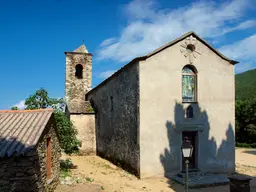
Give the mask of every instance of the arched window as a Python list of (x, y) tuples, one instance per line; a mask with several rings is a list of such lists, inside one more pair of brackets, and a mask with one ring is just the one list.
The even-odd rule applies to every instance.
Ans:
[(196, 82), (197, 81), (196, 74), (196, 70), (190, 66), (185, 66), (182, 70), (182, 101), (185, 102), (196, 102), (196, 93), (197, 89)]
[(78, 79), (82, 79), (83, 77), (83, 66), (81, 64), (77, 64), (75, 67), (75, 75)]
[(193, 111), (193, 107), (191, 105), (187, 107), (186, 112), (186, 118), (193, 118), (193, 114), (194, 116)]

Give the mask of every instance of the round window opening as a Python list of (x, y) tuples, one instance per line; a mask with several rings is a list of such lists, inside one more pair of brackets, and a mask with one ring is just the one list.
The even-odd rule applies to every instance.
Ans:
[(188, 53), (192, 53), (195, 49), (195, 46), (191, 44), (187, 45), (186, 49)]

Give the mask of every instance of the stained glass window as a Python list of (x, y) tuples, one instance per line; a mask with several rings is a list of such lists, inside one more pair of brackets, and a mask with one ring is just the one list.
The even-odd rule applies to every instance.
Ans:
[(196, 94), (196, 75), (194, 71), (191, 67), (187, 66), (185, 66), (182, 71), (182, 98), (183, 102), (195, 102), (196, 100), (195, 96)]

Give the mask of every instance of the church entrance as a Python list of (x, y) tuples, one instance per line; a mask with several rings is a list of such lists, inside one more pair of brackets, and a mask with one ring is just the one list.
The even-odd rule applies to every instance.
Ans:
[(197, 148), (196, 142), (197, 136), (197, 132), (195, 131), (184, 131), (186, 132), (182, 132), (182, 142), (186, 136), (187, 137), (193, 147), (193, 152), (191, 157), (189, 158), (184, 158), (182, 154), (182, 170), (184, 171), (186, 169), (185, 160), (188, 159), (189, 161), (188, 167), (190, 171), (191, 170), (196, 169), (196, 162), (197, 158), (196, 160)]

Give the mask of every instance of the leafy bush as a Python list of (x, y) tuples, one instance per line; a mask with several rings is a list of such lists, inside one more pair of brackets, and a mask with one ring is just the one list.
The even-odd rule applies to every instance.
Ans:
[(12, 109), (10, 110), (18, 110), (20, 109), (16, 106), (14, 106), (10, 108)]
[(237, 100), (236, 103), (236, 109), (235, 113), (236, 121), (236, 141), (240, 143), (251, 143), (249, 144), (255, 143), (256, 133), (256, 98), (252, 98), (248, 99), (242, 100)]
[(249, 148), (256, 148), (256, 143), (249, 144), (247, 143), (240, 143), (236, 142), (236, 147)]
[(88, 112), (94, 113), (95, 112), (93, 108), (92, 107), (91, 105), (88, 109)]
[(80, 141), (77, 139), (76, 134), (77, 136), (77, 131), (74, 126), (73, 124), (66, 115), (65, 113), (58, 110), (55, 110), (54, 115), (55, 116), (57, 131), (57, 135), (58, 133), (61, 148), (64, 149), (65, 153), (69, 154), (78, 152), (79, 150), (78, 146), (80, 145)]
[(73, 165), (73, 164), (70, 158), (65, 159), (67, 160), (61, 160), (60, 162), (60, 166), (61, 170), (63, 170), (67, 171), (71, 169)]
[(63, 178), (67, 177), (71, 177), (71, 172), (70, 170), (73, 165), (73, 164), (70, 158), (65, 159), (67, 160), (61, 160), (60, 163), (60, 169), (61, 169), (60, 173), (60, 177), (65, 177)]

